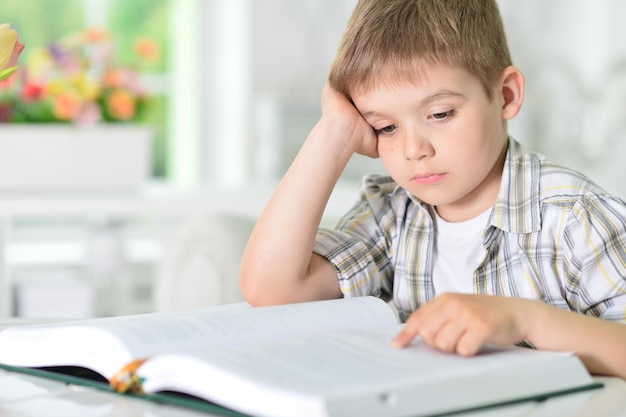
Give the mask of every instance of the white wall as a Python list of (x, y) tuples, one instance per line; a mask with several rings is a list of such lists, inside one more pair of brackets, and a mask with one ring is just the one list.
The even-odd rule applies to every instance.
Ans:
[[(320, 94), (337, 47), (356, 0), (327, 0), (305, 1), (279, 0), (235, 0), (226, 7), (224, 0), (207, 0), (205, 14), (207, 44), (205, 48), (205, 74), (211, 76), (206, 92), (208, 99), (205, 111), (205, 179), (207, 183), (219, 182), (238, 186), (251, 180), (274, 181), (281, 177), (320, 115)], [(379, 162), (356, 156), (346, 171), (346, 177), (355, 180), (368, 171), (383, 172)]]
[[(522, 142), (558, 161), (582, 171), (613, 192), (626, 197), (626, 188), (620, 179), (626, 175), (626, 165), (621, 162), (626, 153), (626, 116), (626, 42), (618, 41), (625, 38), (626, 27), (621, 21), (626, 12), (626, 3), (618, 0), (499, 0), (515, 64), (523, 70), (527, 81), (526, 104), (520, 116), (510, 124), (511, 133)], [(229, 77), (216, 82), (226, 88), (216, 95), (205, 119), (213, 121), (205, 133), (208, 168), (206, 175), (208, 181), (218, 179), (238, 183), (245, 178), (278, 178), (284, 172), (319, 115), (319, 94), (340, 38), (356, 0), (327, 0), (305, 1), (281, 0), (237, 0), (238, 5), (247, 7), (234, 14), (216, 15), (214, 7), (208, 20), (224, 19), (236, 28), (248, 23), (244, 37), (211, 39), (229, 46), (221, 49), (223, 54), (239, 53), (241, 65), (249, 65), (248, 72), (229, 64), (218, 53), (206, 61), (208, 74), (218, 68)], [(357, 157), (346, 176), (355, 179), (365, 172), (383, 170), (377, 162)], [(232, 92), (239, 98), (229, 103), (229, 120), (215, 120), (215, 107), (224, 105)], [(244, 151), (244, 155), (233, 155), (236, 150)], [(244, 125), (232, 125), (239, 119)], [(227, 148), (222, 143), (227, 140), (231, 143)]]
[(626, 34), (623, 18), (626, 14), (626, 3), (618, 0), (526, 0), (522, 2), (514, 0), (499, 0), (515, 64), (525, 72), (527, 84), (525, 108), (520, 118), (511, 125), (512, 134), (531, 146), (558, 161), (581, 171), (612, 192), (626, 198), (626, 185), (623, 180), (626, 175), (626, 166), (623, 162), (626, 152), (626, 43), (622, 42)]

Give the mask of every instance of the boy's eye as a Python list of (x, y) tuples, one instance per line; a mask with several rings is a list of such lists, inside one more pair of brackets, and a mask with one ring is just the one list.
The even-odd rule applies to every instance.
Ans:
[(375, 132), (378, 135), (383, 133), (387, 134), (391, 133), (396, 129), (397, 125), (393, 124), (395, 125), (389, 125), (384, 127), (380, 129), (376, 129)]
[(454, 109), (449, 111), (439, 113), (435, 113), (431, 115), (432, 118), (438, 121), (441, 121), (449, 119), (453, 117), (455, 113)]

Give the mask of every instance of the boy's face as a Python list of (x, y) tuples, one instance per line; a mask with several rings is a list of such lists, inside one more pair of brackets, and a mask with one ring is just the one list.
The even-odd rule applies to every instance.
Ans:
[(397, 83), (385, 85), (352, 95), (353, 102), (364, 118), (376, 131), (378, 139), (378, 151), (382, 161), (391, 176), (398, 184), (421, 200), (436, 207), (440, 216), (449, 221), (462, 221), (470, 219), (483, 212), (493, 205), (499, 190), (507, 143), (506, 123), (503, 117), (504, 98), (496, 93), (491, 102), (482, 85), (476, 78), (466, 71), (442, 64), (429, 64), (420, 67), (419, 78), (416, 83)]

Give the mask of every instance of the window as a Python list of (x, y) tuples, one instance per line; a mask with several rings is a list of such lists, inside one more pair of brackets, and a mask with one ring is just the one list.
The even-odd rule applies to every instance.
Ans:
[(2, 0), (0, 7), (1, 23), (7, 22), (18, 31), (21, 40), (27, 45), (21, 60), (28, 60), (32, 53), (68, 35), (90, 27), (104, 28), (108, 30), (112, 38), (116, 59), (122, 64), (136, 62), (134, 44), (137, 39), (144, 37), (155, 43), (159, 52), (154, 60), (141, 65), (142, 81), (152, 95), (141, 120), (154, 126), (156, 134), (153, 152), (153, 175), (157, 177), (168, 177), (167, 154), (167, 110), (168, 96), (166, 86), (168, 67), (167, 39), (169, 35), (168, 14), (170, 0), (54, 0)]

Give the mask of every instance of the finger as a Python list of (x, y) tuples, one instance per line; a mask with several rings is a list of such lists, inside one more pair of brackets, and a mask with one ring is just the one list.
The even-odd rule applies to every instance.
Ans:
[(397, 334), (392, 343), (395, 347), (402, 348), (406, 347), (412, 340), (418, 336), (418, 332), (421, 326), (422, 318), (427, 312), (427, 308), (425, 306), (421, 307), (410, 316), (406, 322), (400, 333)]
[(450, 319), (441, 326), (433, 336), (431, 340), (427, 341), (429, 345), (439, 350), (452, 353), (457, 351), (457, 347), (460, 340), (468, 329), (467, 321), (462, 317), (457, 316)]
[(433, 301), (421, 307), (409, 317), (402, 330), (393, 340), (393, 345), (400, 348), (405, 347), (414, 339), (419, 336), (427, 342), (432, 340), (440, 328), (444, 325), (447, 320), (447, 315), (439, 306), (435, 301)]
[(469, 328), (460, 336), (456, 346), (456, 353), (466, 357), (475, 355), (485, 343), (489, 341), (493, 333), (493, 332), (489, 327), (481, 326), (474, 326), (473, 328)]
[(399, 348), (403, 348), (409, 345), (414, 338), (417, 337), (417, 329), (420, 327), (415, 323), (419, 320), (413, 319), (417, 313), (414, 313), (405, 324), (400, 333), (398, 333), (392, 341), (392, 346)]

